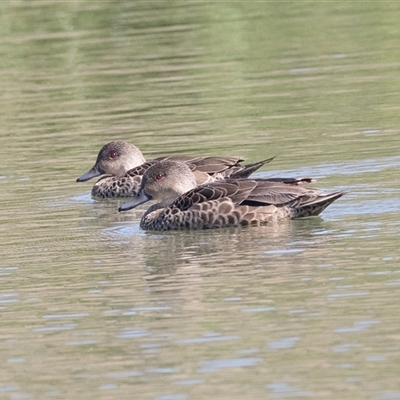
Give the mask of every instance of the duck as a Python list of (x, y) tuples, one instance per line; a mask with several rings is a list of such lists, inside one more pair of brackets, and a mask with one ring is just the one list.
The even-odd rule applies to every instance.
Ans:
[(199, 186), (193, 173), (187, 164), (172, 160), (162, 160), (148, 168), (144, 174), (137, 196), (119, 207), (119, 211), (126, 211), (152, 200), (156, 202), (144, 214), (140, 222), (140, 226), (143, 230), (154, 231), (180, 230), (187, 229), (208, 229), (238, 226), (263, 225), (276, 221), (307, 217), (319, 215), (330, 204), (344, 195), (345, 191), (338, 191), (327, 194), (315, 189), (307, 188), (303, 185), (303, 179), (238, 179), (230, 178), (203, 184)]
[(162, 160), (166, 160), (177, 161), (186, 163), (194, 174), (198, 185), (214, 181), (229, 178), (246, 178), (262, 166), (272, 161), (274, 157), (269, 158), (252, 164), (244, 165), (240, 164), (245, 160), (241, 157), (211, 156), (204, 157), (179, 155), (159, 157), (152, 160), (147, 161), (138, 147), (127, 141), (118, 140), (109, 142), (102, 147), (99, 152), (95, 163), (91, 169), (77, 178), (76, 182), (84, 182), (96, 177), (100, 177), (91, 190), (91, 196), (101, 198), (115, 198), (136, 196), (144, 173), (149, 167)]

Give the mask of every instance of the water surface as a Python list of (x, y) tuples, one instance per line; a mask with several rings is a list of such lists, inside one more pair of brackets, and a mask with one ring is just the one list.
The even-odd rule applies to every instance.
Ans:
[[(1, 183), (0, 268), (1, 358), (0, 397), (12, 399), (74, 398), (79, 399), (241, 399), (245, 398), (400, 399), (398, 368), (400, 355), (398, 310), (400, 277), (398, 241), (400, 229), (399, 216), (399, 45), (400, 7), (394, 2), (340, 3), (290, 2), (90, 2), (3, 2), (0, 8), (0, 125)], [(119, 201), (98, 201), (90, 198), (91, 182), (76, 184), (75, 179), (93, 165), (98, 149), (112, 139), (131, 140), (150, 158), (162, 154), (241, 155), (251, 162), (272, 156), (278, 157), (256, 176), (310, 176), (318, 179), (316, 186), (327, 191), (348, 190), (348, 194), (328, 208), (319, 218), (291, 221), (264, 227), (194, 232), (145, 233), (138, 227), (144, 208), (118, 214)]]

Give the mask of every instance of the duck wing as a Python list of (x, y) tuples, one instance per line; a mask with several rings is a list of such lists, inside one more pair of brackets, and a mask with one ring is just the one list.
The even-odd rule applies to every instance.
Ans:
[(273, 205), (279, 207), (287, 207), (296, 210), (296, 217), (312, 215), (317, 215), (327, 207), (331, 203), (345, 194), (345, 192), (341, 191), (330, 193), (324, 193), (315, 189), (308, 189), (298, 185), (271, 181), (267, 179), (256, 179), (256, 185), (241, 204), (251, 206), (262, 206)]
[(255, 163), (244, 165), (239, 164), (244, 160), (240, 157), (199, 157), (195, 159), (186, 162), (190, 167), (194, 171), (202, 172), (212, 176), (217, 176), (217, 179), (225, 179), (229, 178), (236, 179), (241, 179), (249, 177), (254, 172), (267, 163), (271, 162), (275, 158), (273, 157)]
[(231, 180), (229, 181), (217, 181), (212, 183), (199, 186), (180, 196), (174, 201), (173, 205), (182, 211), (187, 210), (196, 204), (203, 203), (215, 200), (220, 200), (228, 197), (233, 203), (238, 204), (242, 203), (250, 194), (257, 184), (255, 180)]
[(125, 175), (126, 176), (134, 177), (137, 176), (142, 176), (146, 171), (149, 168), (156, 163), (152, 159), (151, 161), (147, 161), (144, 163), (127, 171)]
[(321, 192), (313, 189), (307, 189), (294, 183), (282, 181), (275, 181), (267, 179), (256, 179), (258, 180), (253, 180), (256, 184), (248, 195), (240, 204), (244, 205), (261, 206), (273, 205), (278, 206), (288, 205), (301, 199), (308, 198), (315, 198), (321, 195)]
[(212, 156), (202, 157), (179, 155), (175, 156), (171, 156), (163, 157), (156, 158), (155, 161), (167, 160), (174, 161), (178, 161), (185, 162), (194, 171), (204, 172), (210, 175), (221, 173), (232, 168), (239, 165), (241, 169), (244, 166), (240, 166), (240, 162), (245, 160), (241, 157), (226, 157)]

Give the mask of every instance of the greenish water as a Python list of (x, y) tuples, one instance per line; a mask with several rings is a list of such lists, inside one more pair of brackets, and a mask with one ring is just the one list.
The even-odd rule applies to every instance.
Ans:
[[(400, 300), (399, 235), (400, 100), (399, 55), (400, 5), (396, 2), (257, 2), (17, 1), (0, 3), (0, 187), (0, 368), (0, 398), (18, 399), (197, 399), (290, 398), (341, 399), (400, 399), (398, 368), (400, 357), (398, 305)], [(91, 182), (77, 185), (76, 178), (92, 166), (99, 147), (115, 138), (134, 142), (148, 158), (163, 154), (242, 155), (250, 162), (272, 156), (278, 157), (256, 176), (315, 176), (318, 189), (349, 191), (347, 195), (328, 208), (321, 217), (250, 229), (231, 229), (203, 232), (145, 233), (138, 228), (143, 209), (117, 214), (118, 201), (96, 201), (90, 198)]]

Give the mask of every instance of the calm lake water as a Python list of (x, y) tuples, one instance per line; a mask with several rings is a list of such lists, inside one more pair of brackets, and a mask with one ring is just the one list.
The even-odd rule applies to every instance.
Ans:
[[(396, 2), (311, 2), (55, 1), (3, 1), (0, 6), (0, 151), (2, 160), (0, 172), (0, 398), (11, 399), (265, 399), (288, 398), (400, 400), (400, 268), (399, 263), (400, 159), (400, 4)], [(140, 231), (139, 220), (145, 208), (118, 214), (119, 201), (96, 201), (90, 197), (91, 182), (76, 184), (75, 179), (92, 166), (100, 146), (113, 139), (132, 140), (148, 158), (165, 154), (242, 155), (250, 162), (273, 156), (278, 157), (255, 176), (310, 176), (318, 179), (316, 188), (348, 191), (347, 195), (330, 206), (320, 217), (255, 228), (157, 234)]]

